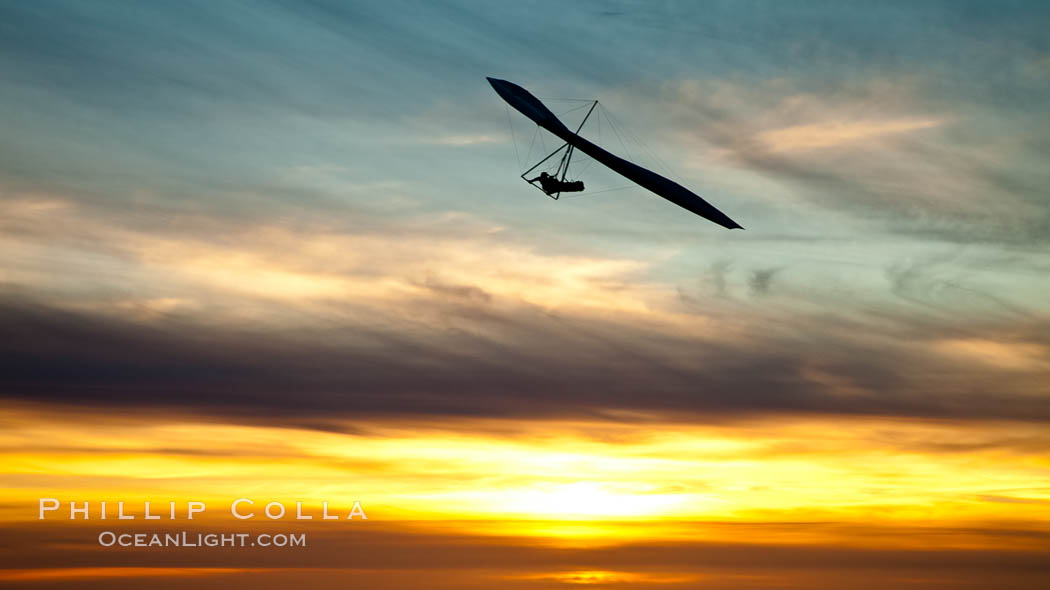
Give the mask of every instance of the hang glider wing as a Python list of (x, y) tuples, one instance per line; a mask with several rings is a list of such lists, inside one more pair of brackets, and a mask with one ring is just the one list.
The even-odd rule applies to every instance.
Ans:
[(571, 131), (538, 99), (522, 87), (507, 81), (489, 77), (488, 80), (494, 89), (508, 104), (543, 128), (561, 139), (573, 148), (581, 151), (600, 163), (631, 181), (648, 190), (687, 210), (729, 229), (744, 228), (699, 196), (674, 181), (617, 156)]

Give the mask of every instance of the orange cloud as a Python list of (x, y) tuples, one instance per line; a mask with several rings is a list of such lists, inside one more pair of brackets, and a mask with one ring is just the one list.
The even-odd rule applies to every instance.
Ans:
[(983, 339), (948, 339), (940, 342), (937, 347), (940, 352), (952, 356), (989, 365), (997, 368), (1008, 369), (1033, 369), (1047, 366), (1050, 362), (1050, 352), (1044, 347), (1033, 343), (1011, 342)]
[(774, 152), (788, 152), (812, 150), (853, 144), (881, 137), (944, 125), (944, 120), (903, 118), (899, 119), (855, 121), (834, 121), (790, 126), (761, 132), (757, 136), (757, 140), (768, 150)]
[[(0, 496), (4, 506), (23, 506), (21, 513), (8, 508), (4, 520), (36, 515), (36, 498), (64, 496), (61, 500), (214, 501), (216, 515), (231, 501), (250, 492), (294, 506), (296, 500), (315, 507), (326, 500), (343, 510), (359, 500), (383, 520), (413, 519), (488, 522), (494, 532), (562, 540), (678, 537), (677, 523), (696, 520), (759, 522), (806, 519), (864, 523), (876, 513), (881, 520), (902, 523), (935, 521), (943, 524), (1000, 519), (1046, 524), (1026, 504), (984, 501), (984, 497), (1013, 495), (1043, 501), (1050, 486), (1032, 445), (1047, 445), (1047, 436), (1037, 428), (1014, 424), (951, 424), (883, 419), (797, 418), (709, 426), (650, 422), (641, 436), (634, 425), (543, 420), (521, 421), (462, 419), (423, 429), (413, 422), (374, 421), (343, 432), (196, 422), (147, 415), (133, 421), (113, 421), (102, 414), (81, 416), (74, 422), (24, 409), (4, 413), (6, 428), (0, 436), (0, 466), (9, 484)], [(976, 444), (943, 449), (943, 441)], [(653, 523), (645, 529), (631, 528), (639, 522)], [(293, 477), (274, 480), (277, 470)]]

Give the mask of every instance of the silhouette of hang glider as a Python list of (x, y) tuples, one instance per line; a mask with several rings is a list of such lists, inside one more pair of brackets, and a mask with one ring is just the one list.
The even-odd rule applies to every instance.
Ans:
[[(578, 135), (583, 122), (575, 133), (568, 128), (538, 99), (522, 87), (507, 81), (488, 77), (487, 79), (494, 89), (508, 104), (540, 126), (566, 143), (524, 173), (523, 177), (550, 158), (565, 150), (553, 183), (549, 177), (526, 180), (531, 183), (540, 180), (544, 192), (556, 199), (560, 192), (578, 191), (583, 189), (582, 183), (570, 183), (565, 181), (565, 173), (574, 150), (579, 150), (605, 166), (640, 186), (687, 210), (729, 229), (744, 229), (738, 224), (699, 196), (677, 183), (656, 173), (621, 158)], [(594, 108), (593, 104), (584, 122)]]

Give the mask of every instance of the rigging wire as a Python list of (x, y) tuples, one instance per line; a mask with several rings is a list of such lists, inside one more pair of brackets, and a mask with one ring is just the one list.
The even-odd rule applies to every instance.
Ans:
[[(635, 144), (636, 148), (640, 149), (646, 158), (650, 159), (656, 163), (658, 168), (665, 174), (676, 181), (680, 178), (671, 166), (653, 152), (643, 140), (628, 127), (624, 125), (606, 109), (604, 113), (610, 125), (616, 125), (623, 134), (629, 141)], [(629, 153), (629, 149), (625, 144), (624, 149), (628, 151), (629, 157), (635, 157)]]
[(595, 191), (589, 191), (585, 193), (577, 194), (562, 194), (561, 198), (565, 199), (578, 198), (582, 198), (615, 191), (620, 191), (628, 189), (638, 188), (637, 185), (629, 185)]
[(580, 105), (566, 111), (558, 113), (556, 113), (556, 116), (561, 117), (565, 115), (573, 112), (587, 107), (591, 103), (585, 103)]
[(603, 106), (602, 111), (606, 118), (608, 125), (621, 144), (629, 159), (633, 159), (629, 149), (626, 145), (616, 126), (611, 116)]
[[(536, 138), (539, 133), (539, 126), (535, 126), (534, 133), (532, 139), (530, 142), (529, 148), (526, 157), (526, 161), (531, 160), (531, 156), (534, 144), (535, 144)], [(519, 168), (519, 170), (524, 170), (524, 166), (522, 164)]]
[(507, 116), (509, 126), (512, 138), (512, 142), (514, 146), (516, 158), (519, 171), (523, 168), (518, 148), (518, 144), (516, 138), (512, 121), (510, 113), (510, 109), (509, 105), (505, 105)]

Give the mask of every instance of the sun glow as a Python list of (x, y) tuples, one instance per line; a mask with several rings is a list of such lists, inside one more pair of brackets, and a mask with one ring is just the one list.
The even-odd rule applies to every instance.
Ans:
[(1012, 519), (1027, 526), (1050, 523), (1050, 491), (1046, 458), (1033, 451), (1046, 443), (1046, 433), (1023, 425), (930, 423), (919, 421), (802, 419), (716, 425), (648, 424), (644, 432), (629, 424), (541, 421), (462, 420), (439, 429), (423, 429), (409, 422), (373, 422), (340, 432), (227, 424), (195, 424), (154, 416), (151, 420), (117, 421), (100, 414), (74, 421), (24, 408), (6, 412), (1, 440), (5, 521), (34, 517), (37, 498), (64, 495), (60, 500), (201, 501), (224, 503), (246, 496), (276, 500), (316, 512), (324, 500), (345, 509), (359, 500), (372, 520), (461, 521), (494, 533), (560, 538), (629, 537), (643, 533), (633, 525), (639, 522), (662, 523), (644, 529), (644, 537), (679, 535), (675, 523), (691, 521), (770, 522), (804, 519), (859, 523), (875, 518), (885, 522), (910, 523), (935, 518), (947, 523)]

